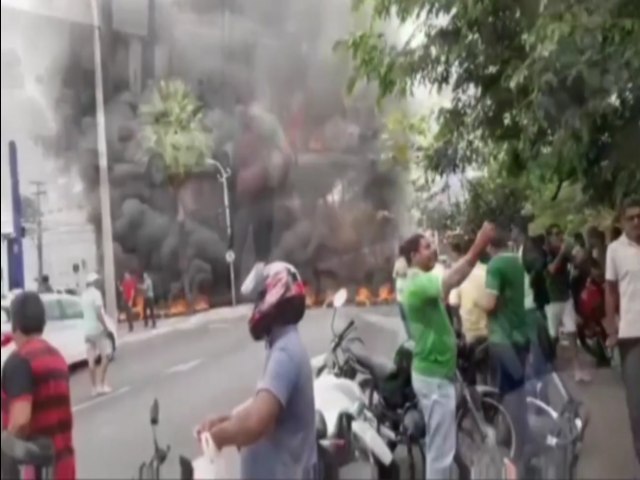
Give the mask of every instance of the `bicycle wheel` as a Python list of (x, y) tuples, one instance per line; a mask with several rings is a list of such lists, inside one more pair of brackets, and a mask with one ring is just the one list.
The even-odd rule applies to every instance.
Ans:
[(515, 480), (517, 476), (516, 468), (510, 460), (507, 451), (499, 447), (489, 446), (481, 449), (473, 455), (473, 459), (470, 468), (470, 480)]
[(458, 411), (457, 421), (459, 461), (463, 463), (470, 469), (474, 462), (474, 454), (484, 447), (498, 447), (506, 452), (510, 458), (514, 455), (517, 439), (513, 423), (508, 413), (498, 401), (490, 396), (483, 396), (481, 398), (481, 413), (492, 430), (489, 434), (491, 438), (485, 440), (483, 432), (479, 430), (469, 406), (465, 405)]

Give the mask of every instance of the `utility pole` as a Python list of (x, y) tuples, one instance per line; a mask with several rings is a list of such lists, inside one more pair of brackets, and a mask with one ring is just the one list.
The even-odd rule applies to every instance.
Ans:
[(46, 195), (46, 191), (44, 187), (44, 182), (40, 181), (33, 181), (32, 184), (35, 188), (34, 196), (36, 203), (36, 210), (37, 248), (38, 276), (38, 282), (40, 283), (44, 274), (43, 267), (43, 224), (42, 203), (41, 198)]

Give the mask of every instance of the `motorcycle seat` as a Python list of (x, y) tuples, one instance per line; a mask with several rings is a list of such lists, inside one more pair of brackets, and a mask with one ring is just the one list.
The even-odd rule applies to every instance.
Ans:
[(395, 373), (396, 369), (395, 365), (391, 362), (373, 357), (364, 352), (351, 350), (351, 354), (358, 365), (369, 373), (377, 380), (382, 381), (386, 379), (390, 376)]
[(32, 441), (25, 441), (19, 439), (5, 431), (1, 435), (1, 449), (3, 454), (15, 462), (19, 465), (27, 465), (37, 467), (48, 467), (53, 466), (55, 459), (55, 452), (53, 442), (48, 439), (36, 439)]

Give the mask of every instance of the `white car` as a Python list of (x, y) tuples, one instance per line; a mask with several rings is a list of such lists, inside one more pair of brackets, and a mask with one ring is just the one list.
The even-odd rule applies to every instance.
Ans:
[[(71, 367), (87, 361), (87, 351), (84, 338), (83, 319), (80, 297), (66, 294), (51, 293), (53, 294), (40, 294), (45, 308), (47, 322), (43, 336), (46, 340), (59, 350)], [(8, 302), (2, 301), (2, 314), (1, 361), (3, 366), (6, 359), (15, 349), (15, 345), (12, 340)], [(113, 322), (109, 322), (109, 359), (113, 359), (117, 346), (117, 328)]]

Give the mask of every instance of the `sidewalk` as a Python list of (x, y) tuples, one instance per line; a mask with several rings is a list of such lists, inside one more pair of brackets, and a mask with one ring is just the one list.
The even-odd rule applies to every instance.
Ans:
[[(566, 357), (566, 350), (561, 350), (560, 358), (557, 367), (571, 392), (575, 397), (586, 405), (590, 420), (587, 427), (577, 467), (577, 479), (633, 479), (640, 478), (640, 473), (633, 448), (628, 411), (624, 390), (619, 373), (615, 369), (609, 368), (594, 369), (592, 381), (586, 384), (576, 384)], [(351, 317), (362, 319), (365, 323), (358, 323), (358, 334), (362, 336), (368, 348), (389, 358), (393, 356), (396, 346), (406, 338), (401, 322), (396, 317), (383, 315), (364, 310), (359, 311), (354, 309), (346, 313)], [(313, 360), (317, 362), (323, 361), (323, 356)]]
[(121, 344), (135, 343), (146, 339), (152, 337), (164, 334), (182, 328), (195, 328), (200, 325), (215, 322), (229, 320), (246, 316), (251, 312), (252, 305), (244, 304), (236, 306), (222, 307), (196, 313), (192, 315), (179, 316), (157, 320), (157, 327), (154, 329), (144, 327), (144, 322), (140, 320), (133, 323), (134, 328), (133, 332), (129, 332), (127, 322), (121, 322), (118, 325), (118, 343)]

